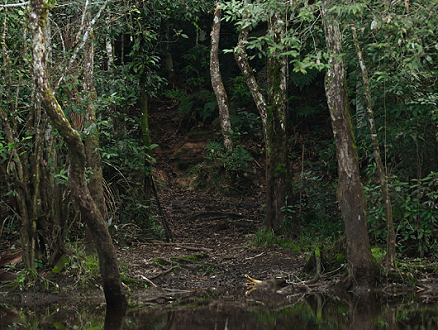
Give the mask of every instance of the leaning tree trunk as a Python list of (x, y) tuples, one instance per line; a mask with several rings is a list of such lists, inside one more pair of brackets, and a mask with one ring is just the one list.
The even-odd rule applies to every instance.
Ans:
[(381, 184), (382, 198), (384, 202), (387, 226), (387, 253), (386, 260), (388, 269), (395, 267), (395, 256), (396, 238), (393, 220), (392, 207), (385, 170), (381, 157), (377, 132), (375, 125), (374, 114), (372, 107), (371, 93), (370, 88), (368, 73), (362, 54), (359, 43), (356, 29), (353, 25), (352, 30), (354, 42), (362, 74), (363, 84), (365, 94), (366, 108), (371, 135), (371, 139), (373, 147), (373, 151), (380, 183)]
[[(236, 61), (246, 81), (248, 87), (259, 112), (262, 122), (265, 142), (266, 158), (267, 216), (266, 221), (268, 229), (271, 229), (278, 233), (280, 229), (283, 217), (281, 209), (285, 202), (286, 186), (288, 172), (287, 167), (286, 128), (285, 112), (286, 114), (286, 71), (287, 61), (285, 56), (280, 56), (276, 53), (271, 55), (268, 60), (269, 80), (269, 97), (270, 105), (268, 106), (264, 97), (262, 91), (255, 78), (254, 73), (249, 63), (246, 52), (246, 45), (250, 27), (246, 25), (242, 27), (234, 53)], [(285, 24), (277, 24), (278, 17), (274, 16), (271, 21), (270, 32), (276, 42), (280, 42), (282, 30)]]
[[(283, 216), (281, 209), (285, 204), (286, 188), (288, 173), (287, 146), (286, 124), (287, 76), (287, 56), (281, 55), (277, 47), (276, 50), (268, 57), (268, 90), (269, 106), (267, 107), (266, 130), (267, 135), (266, 156), (267, 206), (266, 204), (268, 228), (278, 233), (282, 224)], [(282, 39), (282, 35), (285, 31), (285, 19), (278, 11), (270, 18), (269, 27), (269, 31), (275, 43), (280, 44)]]
[(342, 36), (339, 25), (334, 13), (329, 11), (333, 5), (332, 0), (327, 0), (323, 3), (324, 29), (328, 51), (330, 56), (329, 61), (330, 66), (326, 75), (325, 87), (328, 105), (332, 121), (332, 125), (336, 146), (336, 152), (338, 163), (338, 199), (343, 217), (345, 226), (348, 246), (347, 250), (349, 265), (349, 279), (357, 286), (369, 286), (374, 277), (371, 255), (371, 251), (366, 222), (366, 202), (363, 190), (361, 185), (357, 151), (355, 144), (353, 129), (350, 114), (348, 96), (346, 86), (346, 77), (344, 61), (341, 57), (343, 52), (343, 45)]
[(220, 70), (218, 53), (219, 49), (220, 32), (221, 10), (221, 3), (217, 2), (214, 16), (214, 20), (211, 33), (211, 45), (210, 68), (212, 86), (218, 102), (220, 124), (224, 140), (225, 149), (230, 151), (233, 147), (231, 137), (230, 135), (231, 125), (229, 113), (229, 106), (226, 91), (222, 81)]
[(44, 107), (56, 128), (67, 144), (70, 158), (69, 175), (69, 186), (84, 220), (91, 230), (99, 258), (99, 263), (107, 305), (124, 307), (128, 304), (121, 281), (115, 249), (101, 213), (91, 195), (87, 183), (85, 173), (86, 160), (85, 149), (78, 132), (71, 127), (50, 87), (46, 65), (46, 46), (44, 42), (46, 18), (50, 6), (45, 0), (30, 0), (30, 26), (33, 36), (32, 42), (34, 75), (38, 91)]
[[(261, 89), (255, 77), (254, 72), (250, 66), (246, 52), (246, 46), (248, 38), (249, 32), (249, 26), (245, 24), (242, 28), (238, 38), (238, 42), (237, 46), (234, 51), (235, 59), (245, 79), (246, 83), (255, 103), (260, 115), (262, 121), (262, 125), (265, 142), (266, 147), (268, 144), (266, 127), (267, 119), (267, 107), (265, 98)], [(247, 0), (244, 0), (244, 3), (247, 4)]]

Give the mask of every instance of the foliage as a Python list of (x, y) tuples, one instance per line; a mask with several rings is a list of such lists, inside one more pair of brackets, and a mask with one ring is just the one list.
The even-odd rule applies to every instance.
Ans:
[[(384, 150), (389, 171), (403, 181), (421, 177), (423, 172), (438, 171), (436, 159), (436, 121), (433, 114), (436, 108), (436, 73), (438, 69), (436, 50), (437, 17), (429, 14), (438, 10), (438, 3), (434, 1), (418, 1), (410, 7), (396, 6), (382, 9), (376, 1), (361, 7), (362, 13), (359, 20), (356, 15), (346, 18), (349, 22), (354, 22), (360, 32), (359, 37), (365, 57), (366, 64), (370, 71), (371, 92), (379, 137), (382, 142), (381, 148)], [(362, 155), (370, 155), (370, 146), (367, 127), (362, 125), (363, 117), (359, 112), (357, 118), (359, 126), (357, 130), (358, 142)], [(354, 97), (356, 104), (364, 104), (361, 96), (363, 92), (361, 88), (357, 89), (357, 73), (350, 77), (351, 90), (357, 90), (358, 94)], [(350, 37), (345, 51), (353, 51)], [(350, 64), (357, 68), (357, 60)]]
[(190, 171), (195, 174), (196, 178), (195, 184), (198, 188), (205, 189), (209, 189), (230, 195), (248, 193), (253, 184), (253, 175), (252, 166), (253, 158), (245, 149), (242, 145), (238, 145), (231, 151), (227, 151), (224, 147), (222, 143), (214, 142), (210, 142), (205, 147), (207, 153), (206, 160)]
[[(432, 171), (429, 175), (419, 180), (414, 179), (409, 182), (400, 181), (396, 177), (392, 177), (390, 181), (390, 193), (392, 198), (394, 221), (396, 228), (397, 240), (397, 244), (399, 251), (407, 255), (415, 255), (417, 251), (421, 256), (428, 255), (432, 255), (437, 251), (438, 245), (438, 230), (437, 226), (438, 214), (438, 174)], [(365, 189), (369, 206), (368, 215), (371, 237), (376, 244), (383, 244), (386, 239), (386, 225), (384, 222), (385, 213), (384, 208), (385, 207), (380, 198), (380, 186), (375, 184), (369, 184)]]
[(217, 113), (216, 109), (217, 107), (217, 101), (213, 92), (209, 90), (200, 90), (191, 94), (187, 95), (186, 91), (180, 90), (169, 90), (164, 94), (168, 97), (178, 102), (178, 108), (181, 113), (185, 115), (183, 119), (188, 123), (186, 125), (192, 124), (198, 120), (202, 120), (204, 122), (208, 120), (212, 120)]
[(263, 135), (261, 126), (262, 126), (261, 120), (259, 115), (253, 112), (250, 112), (242, 108), (238, 108), (235, 113), (230, 115), (231, 125), (232, 129), (231, 132), (232, 137), (237, 140), (242, 137), (247, 135), (252, 140), (261, 140)]
[(284, 233), (295, 237), (303, 235), (305, 236), (311, 233), (312, 237), (322, 237), (338, 236), (342, 231), (342, 220), (338, 211), (333, 183), (311, 171), (301, 173), (300, 176), (292, 186), (293, 196), (287, 196), (284, 207), (281, 209), (284, 214), (282, 229)]
[[(151, 204), (149, 200), (144, 200), (142, 192), (143, 186), (143, 182), (139, 179), (151, 173), (151, 169), (150, 164), (156, 161), (150, 157), (150, 150), (157, 145), (153, 145), (149, 148), (143, 145), (139, 139), (124, 139), (126, 140), (112, 141), (102, 146), (103, 171), (108, 182), (106, 190), (108, 196), (108, 200), (112, 202), (111, 207), (111, 213), (109, 217), (112, 226), (117, 230), (118, 225), (121, 229), (123, 225), (133, 223), (143, 230), (153, 228), (154, 218), (151, 212)], [(148, 158), (151, 162), (144, 162)], [(131, 160), (128, 162), (124, 161), (127, 159)]]
[(232, 86), (230, 89), (231, 99), (232, 100), (231, 105), (236, 108), (241, 108), (248, 105), (248, 104), (252, 104), (253, 100), (252, 96), (246, 84), (245, 76), (237, 76), (230, 79), (229, 82)]
[(217, 166), (222, 167), (229, 172), (235, 172), (237, 175), (250, 172), (253, 159), (250, 155), (244, 148), (242, 145), (239, 145), (234, 148), (234, 150), (230, 151), (225, 150), (222, 144), (216, 142), (212, 142), (207, 144), (205, 148), (209, 152), (207, 155), (207, 159)]
[(186, 64), (182, 69), (182, 71), (185, 75), (185, 83), (188, 89), (193, 91), (201, 88), (205, 87), (210, 84), (209, 69), (209, 47), (201, 44), (197, 44), (181, 56)]

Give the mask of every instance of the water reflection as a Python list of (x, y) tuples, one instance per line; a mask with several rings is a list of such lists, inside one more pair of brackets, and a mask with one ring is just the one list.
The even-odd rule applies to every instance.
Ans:
[(209, 329), (216, 330), (247, 330), (293, 329), (308, 330), (318, 329), (327, 330), (336, 329), (373, 330), (438, 329), (438, 305), (422, 303), (412, 299), (401, 301), (384, 301), (380, 298), (371, 294), (363, 296), (348, 295), (343, 297), (330, 297), (323, 295), (296, 295), (288, 296), (271, 294), (260, 292), (256, 295), (248, 296), (227, 293), (219, 294), (208, 292), (202, 294), (174, 297), (172, 303), (132, 309), (128, 312), (117, 310), (106, 310), (103, 304), (77, 304), (53, 305), (44, 309), (13, 306), (0, 306), (0, 329), (96, 329), (115, 330), (124, 329), (187, 330)]

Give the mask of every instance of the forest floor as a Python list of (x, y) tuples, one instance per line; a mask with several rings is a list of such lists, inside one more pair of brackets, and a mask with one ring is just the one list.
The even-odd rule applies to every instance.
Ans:
[(183, 290), (218, 289), (245, 291), (248, 280), (245, 275), (262, 280), (293, 276), (298, 277), (305, 260), (305, 256), (288, 248), (284, 249), (277, 247), (255, 247), (256, 233), (264, 226), (264, 213), (262, 208), (265, 203), (264, 170), (256, 160), (254, 166), (256, 172), (254, 184), (249, 193), (227, 196), (218, 189), (210, 190), (195, 189), (196, 175), (189, 169), (205, 160), (205, 145), (218, 136), (210, 131), (203, 132), (203, 127), (194, 127), (191, 132), (181, 133), (181, 117), (176, 106), (165, 102), (150, 112), (150, 127), (153, 142), (159, 145), (154, 151), (154, 175), (159, 195), (159, 200), (169, 224), (172, 235), (171, 243), (163, 241), (135, 242), (128, 248), (120, 248), (118, 252), (122, 261), (126, 261), (130, 268), (125, 275), (138, 280), (150, 281), (150, 284), (171, 292)]
[[(303, 275), (302, 271), (311, 251), (307, 252), (304, 247), (284, 248), (277, 246), (256, 246), (257, 234), (264, 226), (264, 213), (265, 195), (263, 154), (255, 157), (253, 183), (246, 193), (239, 193), (227, 186), (204, 190), (195, 188), (200, 179), (215, 182), (215, 173), (199, 178), (193, 168), (206, 160), (206, 143), (219, 139), (219, 132), (212, 132), (211, 128), (205, 129), (202, 125), (194, 126), (189, 131), (181, 129), (182, 117), (176, 105), (168, 101), (155, 104), (150, 114), (151, 141), (159, 145), (152, 154), (156, 160), (153, 172), (160, 202), (172, 235), (172, 241), (133, 239), (127, 243), (116, 245), (123, 275), (132, 299), (142, 304), (156, 303), (157, 299), (179, 293), (189, 293), (211, 291), (222, 292), (222, 296), (235, 295), (244, 296), (249, 293), (254, 296), (274, 294), (282, 287), (272, 284), (278, 276), (299, 284), (282, 293), (324, 292), (327, 288), (340, 281), (346, 270), (340, 269), (331, 272), (325, 269), (316, 284), (312, 280), (313, 274)], [(40, 291), (35, 287), (31, 295), (20, 295), (20, 304), (59, 302), (60, 297), (55, 295), (44, 296), (44, 288)], [(409, 288), (402, 283), (381, 283), (390, 291), (399, 294), (415, 291), (415, 287)], [(56, 279), (66, 290), (62, 296), (69, 297), (72, 290), (78, 290), (76, 283), (69, 283), (69, 278), (60, 274)], [(422, 288), (429, 292), (438, 292), (438, 288), (429, 289), (437, 276), (425, 274)], [(103, 301), (103, 293), (96, 287), (96, 291), (83, 293), (87, 301), (92, 296)], [(246, 276), (256, 279), (266, 281), (254, 291), (248, 286), (250, 282)], [(5, 255), (10, 246), (3, 242), (0, 246), (0, 255)], [(160, 216), (157, 216), (157, 226), (161, 226)], [(3, 286), (2, 292), (10, 290)]]
[[(154, 149), (153, 156), (156, 160), (153, 172), (160, 202), (172, 235), (171, 242), (166, 242), (165, 238), (154, 240), (144, 240), (133, 237), (129, 244), (123, 243), (116, 245), (124, 279), (131, 282), (128, 289), (133, 297), (147, 296), (148, 301), (171, 294), (209, 290), (215, 290), (228, 293), (233, 292), (244, 295), (248, 289), (246, 275), (259, 280), (267, 280), (279, 277), (289, 277), (299, 281), (299, 275), (306, 258), (303, 253), (276, 246), (258, 247), (254, 244), (258, 231), (264, 227), (264, 213), (262, 208), (265, 202), (263, 155), (254, 161), (254, 180), (250, 190), (245, 193), (222, 194), (221, 190), (227, 191), (234, 190), (226, 186), (211, 190), (195, 189), (196, 175), (189, 170), (204, 161), (207, 143), (218, 139), (219, 132), (197, 125), (188, 131), (181, 128), (182, 116), (179, 112), (176, 104), (166, 101), (161, 104), (157, 103), (149, 114), (152, 141), (160, 146)], [(77, 276), (59, 275), (54, 276), (48, 272), (50, 280), (48, 287), (52, 287), (56, 282), (68, 292), (61, 290), (58, 298), (54, 295), (45, 295), (46, 291), (43, 286), (40, 291), (37, 286), (31, 288), (31, 294), (22, 294), (19, 299), (21, 304), (49, 303), (70, 295), (73, 290), (82, 290), (77, 285)], [(96, 285), (95, 289), (81, 294), (99, 299), (104, 297)], [(6, 242), (0, 246), (0, 255), (4, 256), (11, 247)], [(7, 272), (14, 273), (22, 268), (21, 263)], [(156, 217), (157, 226), (161, 226), (160, 216)], [(2, 286), (1, 292), (10, 291), (8, 287)], [(275, 292), (276, 286), (268, 288)], [(202, 178), (212, 181), (216, 178)]]

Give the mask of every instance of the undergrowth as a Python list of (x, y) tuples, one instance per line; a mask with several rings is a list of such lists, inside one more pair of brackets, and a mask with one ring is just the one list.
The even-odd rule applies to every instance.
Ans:
[(223, 144), (216, 142), (211, 142), (206, 145), (207, 155), (206, 160), (190, 170), (190, 174), (196, 177), (194, 184), (196, 188), (214, 191), (226, 195), (237, 195), (243, 193), (249, 193), (254, 185), (254, 180), (253, 159), (249, 152), (241, 145), (236, 145), (232, 151), (225, 150)]

